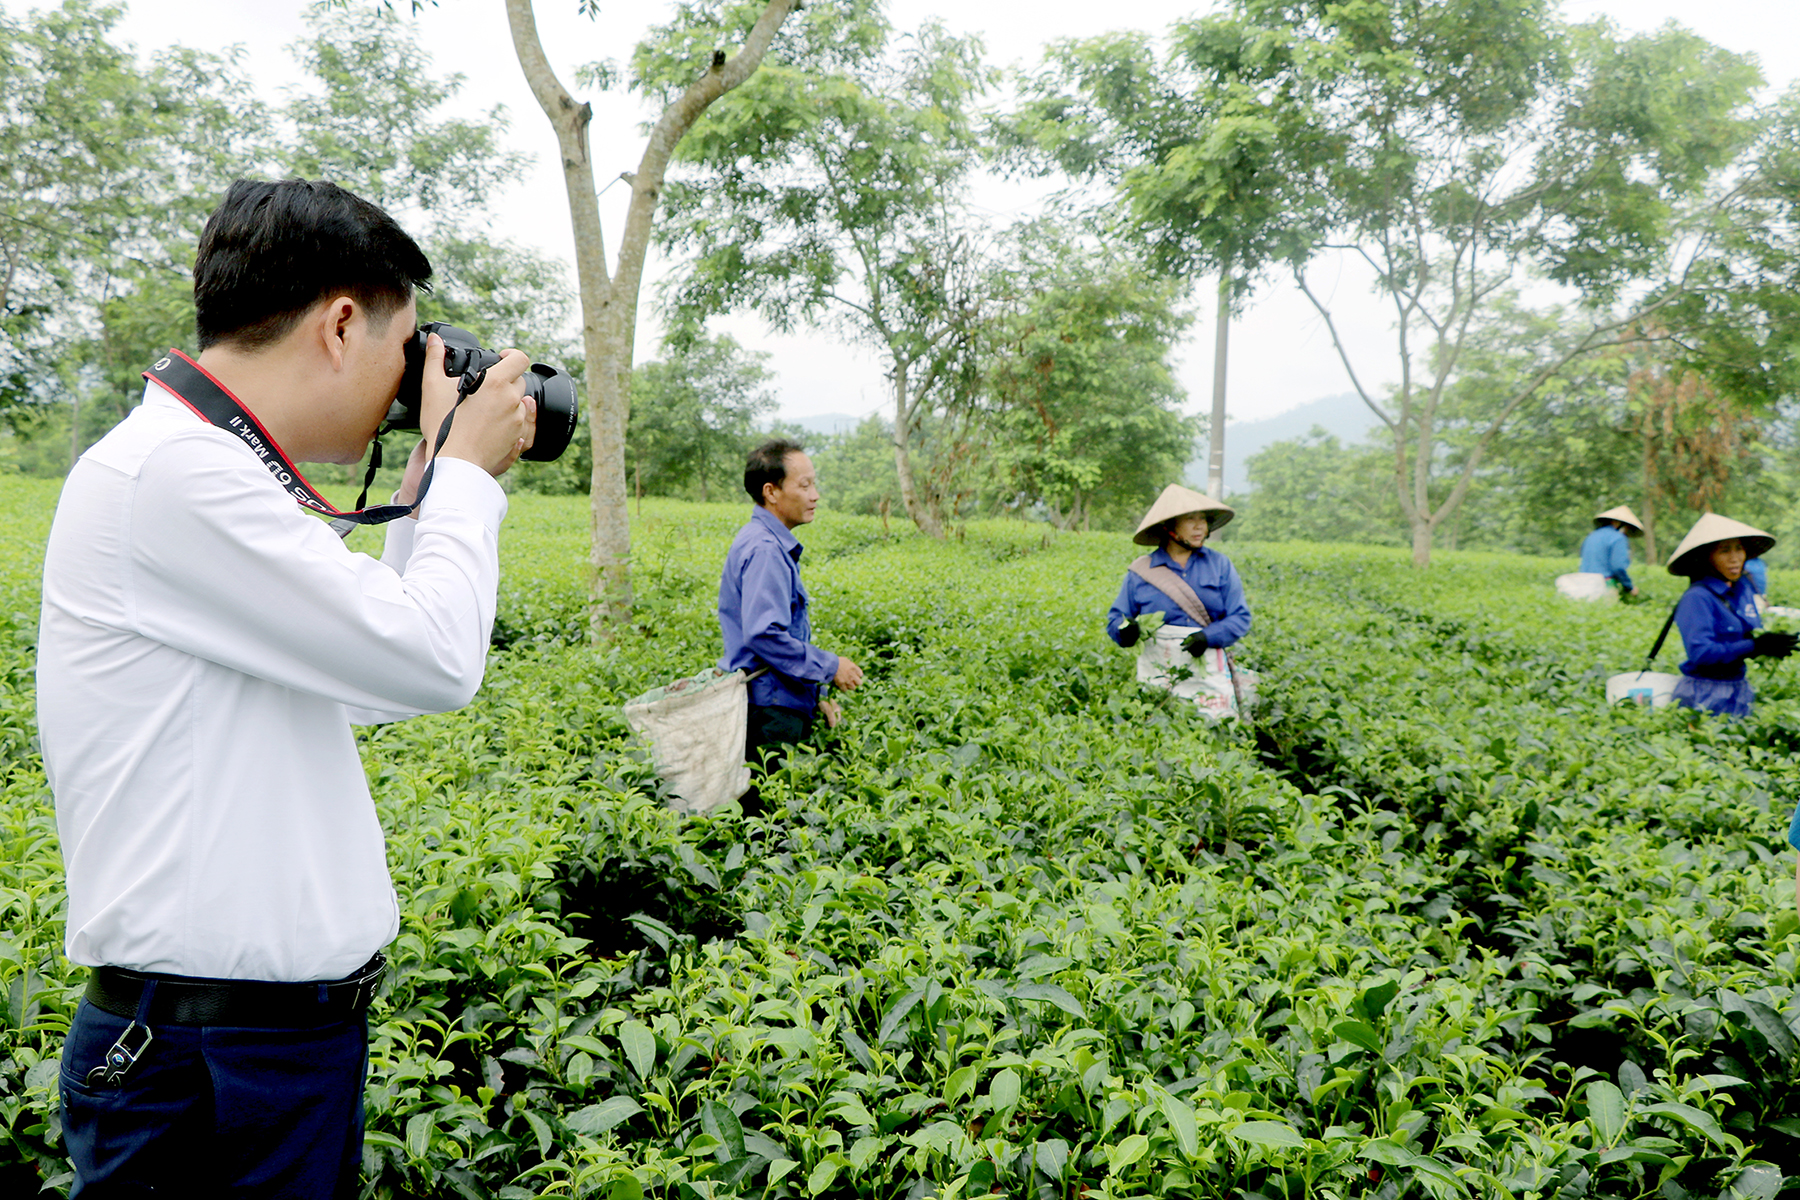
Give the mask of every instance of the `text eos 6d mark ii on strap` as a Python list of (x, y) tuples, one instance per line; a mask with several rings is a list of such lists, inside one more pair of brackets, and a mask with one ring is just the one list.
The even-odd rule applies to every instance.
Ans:
[[(321, 497), (242, 403), (193, 360), (176, 348), (143, 373), (198, 415), (244, 442), (302, 507), (332, 517), (331, 526), (342, 538), (358, 525), (385, 524), (413, 512), (425, 498), (434, 472), (436, 454), (447, 438), (455, 416), (454, 406), (434, 438), (433, 459), (422, 476), (414, 506), (387, 504), (364, 508), (370, 487), (382, 462), (382, 443), (377, 435), (355, 510), (343, 513)], [(428, 336), (435, 333), (445, 342), (444, 373), (459, 380), (456, 406), (482, 387), (487, 369), (502, 360), (499, 353), (482, 347), (473, 333), (442, 323), (422, 325), (405, 344), (406, 370), (382, 431), (419, 431), (422, 408), (422, 380)], [(538, 462), (555, 461), (571, 443), (580, 414), (573, 382), (566, 370), (551, 364), (533, 363), (524, 376), (525, 393), (536, 403), (534, 443), (521, 457)]]
[[(334, 518), (332, 525), (344, 537), (354, 526), (386, 523), (410, 514), (416, 506), (389, 504), (363, 508), (370, 482), (382, 459), (379, 438), (375, 441), (369, 470), (356, 512), (341, 512), (318, 494), (256, 419), (223, 385), (177, 348), (142, 373), (201, 417), (243, 441), (299, 505)], [(422, 480), (420, 500), (425, 490)]]

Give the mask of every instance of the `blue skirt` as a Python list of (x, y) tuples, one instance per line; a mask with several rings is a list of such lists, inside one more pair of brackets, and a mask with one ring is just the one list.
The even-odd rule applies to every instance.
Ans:
[(1680, 705), (1733, 717), (1745, 717), (1750, 714), (1754, 697), (1753, 691), (1747, 679), (1729, 680), (1707, 679), (1684, 675), (1673, 690), (1672, 699)]

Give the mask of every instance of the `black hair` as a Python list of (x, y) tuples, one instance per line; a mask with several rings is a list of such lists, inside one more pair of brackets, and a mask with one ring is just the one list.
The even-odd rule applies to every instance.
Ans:
[(350, 296), (367, 309), (371, 319), (382, 320), (404, 305), (416, 289), (427, 290), (433, 267), (415, 241), (382, 209), (330, 182), (291, 179), (275, 182), (240, 179), (231, 184), (221, 204), (209, 217), (198, 246), (193, 274), (197, 340), (201, 350), (229, 341), (249, 350), (263, 349), (285, 337), (313, 305), (337, 293)]
[(744, 488), (757, 505), (763, 505), (762, 489), (765, 484), (773, 484), (780, 489), (787, 475), (785, 460), (790, 453), (805, 453), (804, 445), (792, 439), (779, 437), (767, 440), (755, 448), (748, 457), (744, 474)]

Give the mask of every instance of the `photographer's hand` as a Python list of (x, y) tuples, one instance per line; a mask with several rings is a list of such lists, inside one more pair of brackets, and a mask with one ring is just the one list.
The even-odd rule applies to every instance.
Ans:
[[(455, 408), (455, 420), (439, 454), (476, 463), (495, 477), (504, 473), (531, 444), (535, 433), (535, 404), (525, 397), (523, 378), (530, 365), (528, 357), (516, 349), (505, 350), (501, 361), (488, 369), (482, 386), (459, 407), (455, 406), (459, 379), (443, 374), (444, 343), (434, 334), (428, 339), (422, 389), (422, 427), (428, 445), (434, 442), (446, 414)], [(412, 477), (413, 462), (409, 460), (407, 476)]]

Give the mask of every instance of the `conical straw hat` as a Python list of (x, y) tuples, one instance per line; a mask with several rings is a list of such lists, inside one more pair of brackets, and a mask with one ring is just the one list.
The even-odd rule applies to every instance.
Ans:
[(1641, 536), (1645, 533), (1642, 523), (1628, 506), (1623, 505), (1605, 511), (1596, 515), (1594, 521), (1597, 528), (1602, 522), (1617, 521), (1628, 525), (1627, 536), (1636, 537)]
[(1171, 484), (1164, 489), (1142, 520), (1133, 539), (1134, 544), (1153, 547), (1161, 544), (1160, 525), (1166, 521), (1193, 513), (1205, 513), (1208, 517), (1209, 531), (1215, 531), (1231, 520), (1236, 511), (1221, 501), (1181, 485)]
[(1766, 532), (1730, 518), (1709, 512), (1702, 515), (1670, 557), (1668, 567), (1670, 574), (1692, 577), (1711, 571), (1710, 546), (1721, 541), (1737, 537), (1743, 542), (1748, 557), (1758, 557), (1776, 545), (1776, 539)]

